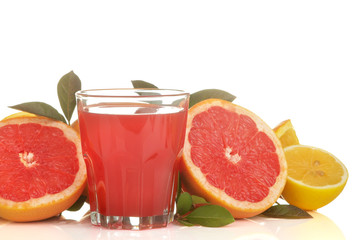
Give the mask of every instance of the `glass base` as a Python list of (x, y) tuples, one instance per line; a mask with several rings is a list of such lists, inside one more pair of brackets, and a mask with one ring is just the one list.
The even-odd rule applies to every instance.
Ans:
[(164, 215), (153, 216), (145, 217), (136, 217), (114, 216), (106, 216), (94, 211), (90, 215), (91, 223), (94, 225), (103, 227), (109, 229), (117, 229), (136, 230), (140, 230), (165, 227), (169, 224), (168, 223), (172, 222), (174, 218), (174, 214), (172, 213)]

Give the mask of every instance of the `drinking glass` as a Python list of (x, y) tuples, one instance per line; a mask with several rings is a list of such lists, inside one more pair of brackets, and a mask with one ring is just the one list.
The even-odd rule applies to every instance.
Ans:
[(80, 91), (76, 94), (82, 149), (87, 169), (91, 224), (113, 229), (128, 229), (137, 230), (164, 227), (174, 219), (174, 205), (177, 188), (177, 174), (184, 141), (189, 98), (189, 94), (179, 90), (153, 89), (97, 89)]

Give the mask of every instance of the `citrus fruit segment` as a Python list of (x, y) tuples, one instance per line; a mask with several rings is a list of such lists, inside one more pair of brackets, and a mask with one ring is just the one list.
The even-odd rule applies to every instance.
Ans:
[(348, 172), (344, 164), (332, 154), (324, 150), (313, 147), (301, 145), (294, 145), (284, 149), (285, 154), (288, 165), (288, 173), (287, 182), (282, 195), (287, 202), (305, 210), (314, 210), (322, 207), (334, 200), (341, 192), (345, 186), (348, 178)]
[(210, 202), (227, 208), (235, 218), (251, 217), (262, 212), (274, 204), (280, 195), (285, 184), (287, 171), (286, 162), (281, 144), (271, 128), (262, 121), (258, 116), (246, 109), (232, 103), (218, 99), (208, 99), (195, 105), (189, 110), (185, 142), (180, 170), (184, 189), (193, 194), (203, 197)]
[(80, 139), (78, 134), (69, 126), (61, 122), (42, 117), (14, 117), (0, 122), (0, 217), (14, 221), (32, 221), (45, 219), (57, 215), (72, 205), (78, 198), (82, 192), (86, 181), (86, 169), (84, 161), (82, 157)]
[(27, 117), (37, 117), (37, 115), (31, 113), (20, 111), (22, 112), (17, 112), (6, 117), (2, 119), (2, 121), (14, 118)]
[(283, 148), (293, 145), (298, 145), (299, 143), (299, 141), (293, 126), (290, 120), (286, 120), (282, 122), (274, 128), (274, 131), (277, 137), (279, 138)]

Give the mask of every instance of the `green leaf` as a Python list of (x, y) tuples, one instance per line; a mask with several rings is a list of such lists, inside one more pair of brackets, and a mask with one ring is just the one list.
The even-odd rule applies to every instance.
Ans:
[(295, 206), (291, 205), (276, 205), (271, 207), (261, 214), (268, 217), (277, 218), (293, 219), (312, 218), (312, 216), (310, 214), (303, 210)]
[(148, 82), (141, 80), (133, 80), (131, 81), (134, 88), (158, 88), (158, 87)]
[(81, 195), (78, 199), (71, 207), (66, 210), (71, 211), (76, 211), (80, 210), (83, 205), (85, 202), (87, 198), (87, 196)]
[(208, 203), (204, 198), (194, 195), (190, 196), (192, 197), (192, 201), (193, 205), (201, 204), (205, 204)]
[(182, 190), (182, 186), (180, 172), (178, 172), (178, 177), (177, 175), (178, 179), (177, 186), (177, 190), (176, 201), (178, 200), (181, 194)]
[(27, 112), (46, 117), (66, 123), (65, 119), (56, 109), (49, 105), (45, 103), (41, 102), (25, 102), (27, 103), (17, 104), (19, 105), (9, 106), (9, 107), (14, 109)]
[(186, 220), (181, 219), (177, 219), (178, 222), (186, 226), (190, 226), (188, 227), (193, 226), (195, 225), (191, 223)]
[(190, 97), (189, 108), (199, 102), (207, 99), (212, 98), (220, 99), (232, 102), (236, 97), (233, 95), (225, 91), (217, 89), (205, 89), (191, 94)]
[(179, 213), (181, 215), (185, 214), (191, 210), (192, 206), (192, 199), (190, 194), (186, 192), (182, 192), (184, 193), (181, 193), (179, 199), (178, 197), (176, 208), (177, 206), (177, 213)]
[[(159, 88), (152, 84), (142, 80), (132, 80), (132, 84), (134, 88), (144, 88), (142, 89), (151, 88), (157, 89)], [(159, 93), (153, 92), (148, 92), (141, 90), (140, 90), (136, 92), (136, 93), (141, 96), (146, 96), (146, 95), (150, 96), (155, 95), (159, 95)], [(161, 105), (162, 101), (145, 101), (150, 104)]]
[(76, 105), (76, 100), (75, 93), (80, 90), (81, 90), (81, 82), (78, 76), (72, 71), (63, 76), (59, 81), (57, 87), (57, 91), (60, 104), (63, 112), (65, 116), (68, 121), (69, 124)]
[(216, 205), (203, 205), (205, 206), (198, 207), (185, 217), (185, 219), (189, 222), (193, 224), (197, 224), (208, 227), (219, 227), (227, 225), (235, 221), (233, 217), (230, 212), (226, 209), (220, 206)]

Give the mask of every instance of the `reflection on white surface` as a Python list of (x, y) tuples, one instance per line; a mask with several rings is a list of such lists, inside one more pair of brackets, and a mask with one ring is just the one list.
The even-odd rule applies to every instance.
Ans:
[(54, 218), (44, 221), (29, 223), (15, 223), (6, 221), (0, 219), (0, 235), (1, 240), (33, 239), (31, 236), (36, 236), (37, 240), (46, 240), (50, 239), (55, 240), (86, 240), (135, 239), (150, 239), (172, 240), (197, 239), (246, 240), (251, 240), (258, 239), (267, 240), (304, 239), (308, 240), (315, 239), (340, 240), (345, 239), (340, 229), (327, 217), (317, 212), (311, 212), (313, 219), (276, 219), (260, 217), (238, 220), (227, 226), (220, 228), (209, 228), (197, 226), (193, 227), (187, 227), (179, 225), (176, 223), (171, 224), (166, 228), (139, 231), (121, 230), (109, 230), (91, 225), (89, 217), (86, 215), (79, 221), (66, 218), (64, 216), (69, 216), (68, 213), (63, 216)]

